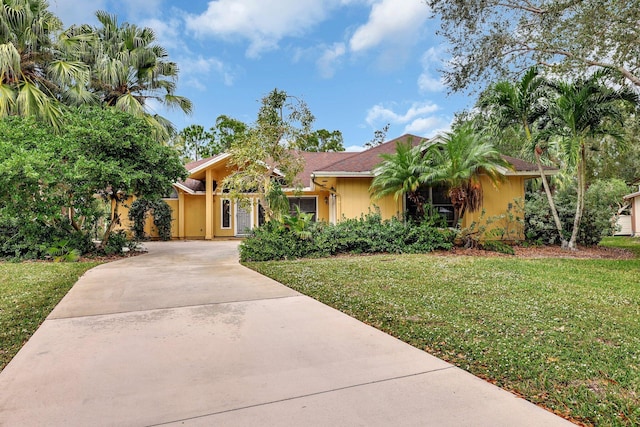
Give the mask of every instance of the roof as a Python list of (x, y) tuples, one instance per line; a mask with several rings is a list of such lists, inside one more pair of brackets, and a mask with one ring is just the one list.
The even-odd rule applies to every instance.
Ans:
[(625, 200), (634, 199), (636, 197), (640, 196), (640, 191), (633, 193), (624, 196), (623, 199)]
[[(393, 154), (396, 150), (396, 144), (408, 141), (415, 147), (428, 139), (410, 134), (406, 134), (361, 152), (297, 152), (304, 160), (304, 168), (296, 178), (296, 183), (305, 188), (311, 187), (313, 175), (326, 176), (373, 176), (373, 170), (381, 163), (381, 154)], [(505, 175), (538, 176), (538, 165), (516, 158), (503, 155), (502, 157), (513, 165), (514, 171), (504, 171)], [(189, 163), (185, 165), (188, 171), (193, 174), (227, 158), (230, 154), (225, 153)], [(188, 192), (199, 192), (205, 190), (204, 181), (188, 178), (175, 184)], [(543, 166), (543, 170), (552, 173), (558, 170), (548, 166)]]
[(355, 154), (347, 158), (325, 166), (319, 169), (314, 169), (313, 172), (371, 172), (381, 161), (380, 154), (390, 154), (395, 153), (396, 147), (396, 143), (401, 142), (410, 141), (413, 146), (417, 146), (426, 139), (424, 138), (409, 134), (406, 134), (399, 137), (364, 151)]

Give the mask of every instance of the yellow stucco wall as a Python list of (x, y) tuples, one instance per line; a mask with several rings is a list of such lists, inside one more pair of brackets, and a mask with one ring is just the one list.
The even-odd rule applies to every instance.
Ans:
[[(504, 216), (511, 206), (511, 212), (522, 219), (524, 214), (517, 206), (523, 207), (524, 203), (524, 178), (519, 176), (508, 176), (505, 182), (501, 182), (494, 186), (488, 178), (484, 176), (480, 178), (484, 194), (482, 209), (476, 212), (466, 212), (462, 221), (462, 227), (470, 227), (473, 222), (481, 224), (485, 223), (490, 218), (493, 222), (487, 229), (500, 227), (510, 232), (512, 237), (523, 238), (523, 231), (522, 226), (511, 222), (506, 218), (497, 218), (500, 216)], [(484, 218), (482, 215), (484, 209)]]
[(205, 199), (204, 195), (193, 195), (185, 194), (184, 199), (185, 206), (184, 213), (184, 222), (185, 234), (182, 238), (193, 239), (204, 239), (205, 235)]
[(395, 201), (393, 196), (388, 196), (378, 200), (372, 200), (369, 190), (371, 182), (371, 178), (339, 178), (336, 182), (336, 191), (338, 195), (337, 217), (338, 221), (343, 218), (358, 218), (362, 215), (375, 210), (375, 206), (379, 207), (381, 215), (383, 219), (389, 219), (399, 214), (402, 210), (402, 200)]

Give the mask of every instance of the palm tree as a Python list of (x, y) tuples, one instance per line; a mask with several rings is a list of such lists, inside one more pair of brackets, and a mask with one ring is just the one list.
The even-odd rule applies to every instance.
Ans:
[(478, 106), (497, 118), (500, 127), (519, 126), (524, 131), (525, 139), (525, 146), (532, 149), (550, 208), (560, 239), (563, 248), (568, 247), (568, 243), (564, 236), (562, 223), (558, 214), (542, 163), (541, 156), (544, 151), (539, 139), (534, 138), (531, 127), (538, 119), (544, 116), (548, 107), (544, 102), (547, 98), (549, 87), (549, 82), (540, 76), (536, 67), (531, 67), (519, 82), (515, 83), (507, 81), (502, 81), (492, 85), (480, 98)]
[(586, 190), (586, 169), (590, 148), (590, 144), (596, 138), (609, 136), (623, 143), (622, 137), (612, 124), (622, 125), (625, 119), (623, 105), (627, 103), (638, 106), (638, 95), (626, 86), (614, 89), (604, 85), (601, 81), (610, 75), (610, 71), (600, 71), (585, 79), (580, 79), (573, 82), (560, 82), (553, 85), (558, 95), (550, 107), (549, 114), (550, 123), (546, 131), (550, 135), (558, 138), (560, 152), (569, 167), (575, 171), (577, 186), (577, 200), (572, 232), (568, 245), (570, 249), (576, 249), (576, 242), (584, 208), (584, 197)]
[(170, 121), (152, 111), (148, 101), (153, 100), (168, 108), (177, 108), (188, 114), (192, 112), (192, 103), (187, 98), (175, 95), (178, 68), (176, 63), (167, 60), (168, 55), (166, 50), (157, 44), (153, 30), (126, 23), (119, 25), (116, 15), (111, 15), (103, 11), (97, 11), (96, 16), (102, 26), (95, 28), (84, 26), (71, 28), (66, 32), (71, 35), (82, 34), (95, 37), (89, 46), (89, 51), (81, 53), (83, 59), (91, 64), (91, 88), (99, 97), (103, 105), (115, 108), (146, 119), (155, 130), (157, 139), (165, 141), (176, 132)]
[(425, 200), (419, 191), (422, 182), (422, 178), (428, 166), (425, 164), (422, 153), (418, 147), (413, 147), (411, 140), (404, 142), (396, 142), (396, 152), (392, 154), (381, 154), (382, 162), (375, 168), (375, 176), (370, 187), (370, 191), (376, 200), (392, 194), (395, 201), (404, 195), (416, 205), (417, 209), (416, 215), (421, 219), (424, 215), (424, 206)]
[(86, 89), (86, 85), (89, 79), (89, 67), (80, 60), (70, 60), (68, 55), (82, 44), (84, 36), (63, 36), (54, 40), (63, 25), (57, 17), (47, 10), (49, 4), (44, 0), (1, 0), (0, 15), (0, 117), (11, 115), (36, 116), (58, 128), (62, 113), (62, 103), (77, 105), (90, 101), (92, 97)]
[(467, 210), (471, 212), (479, 210), (482, 203), (482, 188), (480, 180), (481, 175), (487, 176), (494, 185), (504, 179), (503, 170), (513, 168), (500, 154), (488, 140), (486, 136), (473, 130), (472, 123), (466, 122), (453, 131), (431, 141), (423, 146), (425, 160), (432, 166), (421, 177), (421, 182), (431, 185), (442, 184), (448, 188), (448, 195), (451, 200), (454, 210), (454, 224), (457, 224)]

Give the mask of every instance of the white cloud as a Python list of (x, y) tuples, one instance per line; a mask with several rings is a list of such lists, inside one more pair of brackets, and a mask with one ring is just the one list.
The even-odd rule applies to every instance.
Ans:
[(182, 35), (181, 21), (175, 18), (167, 20), (163, 20), (155, 18), (140, 21), (139, 26), (152, 28), (156, 36), (156, 42), (161, 46), (168, 49), (185, 49)]
[(89, 2), (74, 0), (49, 0), (50, 5), (49, 10), (55, 15), (61, 19), (65, 27), (68, 27), (75, 24), (83, 24), (87, 23), (92, 24), (98, 24), (94, 14), (98, 10), (105, 10), (106, 8), (107, 0), (96, 0)]
[[(180, 79), (184, 84), (195, 88), (201, 91), (206, 91), (208, 84), (215, 80), (222, 81), (225, 86), (233, 86), (240, 71), (234, 69), (230, 67), (222, 61), (214, 57), (208, 58), (201, 56), (181, 56), (176, 59), (180, 69)], [(212, 76), (217, 76), (217, 79), (213, 79)]]
[(249, 46), (246, 54), (250, 57), (258, 57), (265, 51), (276, 49), (280, 40), (288, 36), (298, 36), (305, 33), (312, 27), (326, 19), (330, 10), (343, 4), (340, 0), (319, 1), (315, 0), (274, 0), (270, 1), (258, 0), (213, 0), (208, 3), (207, 11), (199, 15), (187, 15), (186, 20), (187, 29), (200, 36), (213, 36), (225, 39), (240, 39), (249, 41)]
[(430, 10), (424, 3), (416, 0), (382, 0), (373, 4), (368, 22), (357, 29), (350, 40), (350, 48), (353, 53), (368, 50), (383, 44), (404, 44), (408, 41), (416, 41), (425, 21), (429, 18)]
[(344, 43), (335, 43), (330, 47), (326, 48), (324, 52), (316, 62), (320, 75), (324, 78), (331, 78), (335, 73), (335, 69), (340, 65), (340, 59), (346, 54), (346, 47)]
[(443, 78), (434, 76), (437, 72), (438, 67), (441, 67), (443, 63), (442, 56), (445, 50), (441, 47), (435, 48), (431, 46), (423, 55), (421, 59), (421, 63), (423, 70), (418, 79), (418, 85), (420, 92), (438, 92), (443, 90), (445, 86)]
[(359, 152), (364, 151), (365, 147), (356, 145), (353, 145), (345, 147), (345, 151), (348, 152)]
[(414, 103), (403, 113), (399, 114), (392, 110), (392, 109), (379, 104), (372, 107), (368, 112), (366, 120), (368, 124), (373, 126), (377, 123), (385, 122), (400, 124), (404, 124), (420, 116), (438, 111), (440, 107), (430, 102), (424, 103)]
[[(367, 113), (366, 121), (372, 128), (377, 129), (381, 128), (388, 123), (391, 129), (402, 127), (403, 131), (399, 134), (410, 133), (422, 136), (431, 137), (438, 133), (449, 129), (452, 120), (440, 114), (436, 114), (442, 109), (438, 106), (430, 101), (419, 103), (413, 103), (407, 107), (405, 111), (397, 112), (392, 107), (401, 108), (394, 105), (390, 107), (386, 107), (380, 104), (373, 106)], [(393, 134), (398, 133), (394, 131)]]

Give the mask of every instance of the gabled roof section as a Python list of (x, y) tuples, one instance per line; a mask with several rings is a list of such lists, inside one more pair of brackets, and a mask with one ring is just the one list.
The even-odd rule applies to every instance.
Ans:
[(311, 187), (311, 177), (314, 171), (321, 170), (329, 165), (340, 162), (359, 154), (360, 153), (348, 152), (297, 152), (304, 160), (305, 164), (304, 168), (296, 178), (296, 183), (300, 185), (304, 188)]
[(335, 173), (342, 175), (355, 174), (353, 175), (371, 174), (374, 168), (382, 161), (381, 154), (390, 154), (395, 153), (396, 147), (396, 143), (410, 141), (412, 146), (416, 146), (427, 139), (416, 135), (406, 134), (399, 137), (369, 149), (355, 154), (344, 159), (325, 166), (319, 169), (312, 170), (322, 176), (328, 172)]

